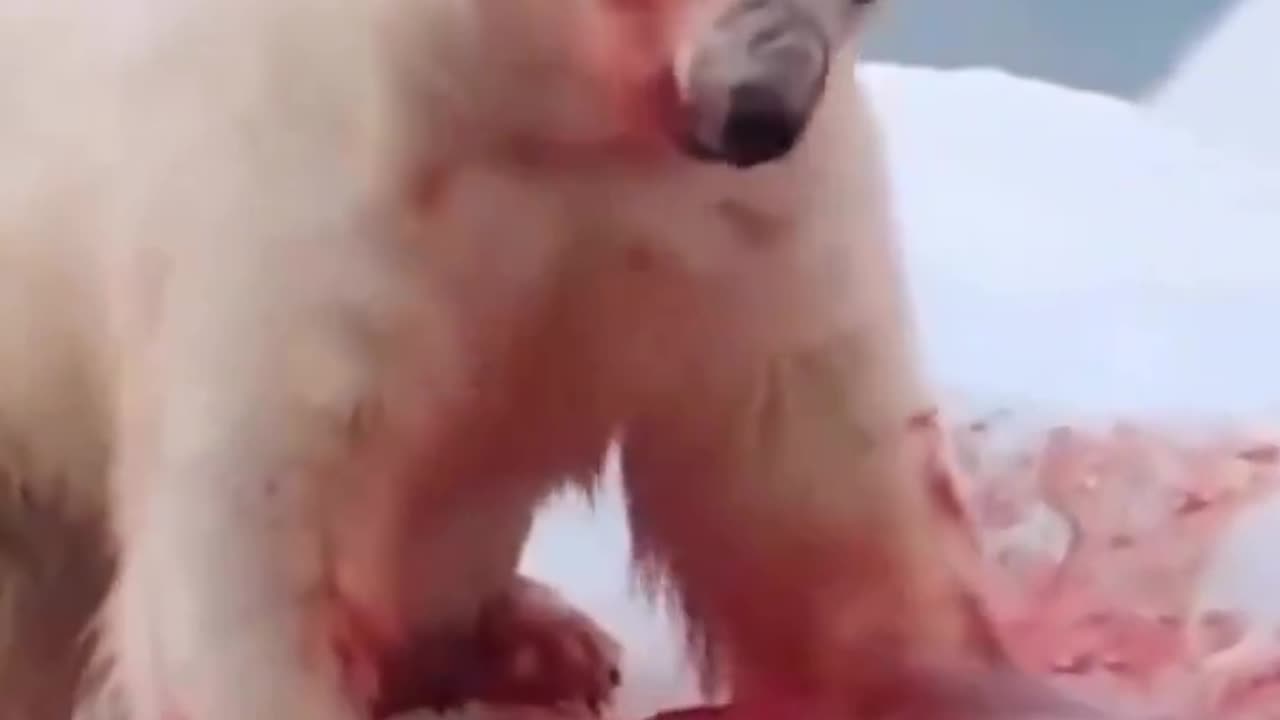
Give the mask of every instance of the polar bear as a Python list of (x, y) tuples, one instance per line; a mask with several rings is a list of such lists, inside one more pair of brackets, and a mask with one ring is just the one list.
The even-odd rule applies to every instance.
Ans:
[[(0, 417), (3, 481), (23, 504), (64, 509), (65, 528), (31, 531), (34, 509), (13, 520), (45, 547), (83, 545), (51, 587), (5, 565), (0, 590), (20, 612), (11, 628), (50, 628), (2, 638), (15, 658), (34, 634), (54, 639), (60, 691), (84, 680), (87, 706), (137, 720), (357, 720), (415, 705), (447, 706), (469, 700), (599, 706), (618, 682), (618, 648), (591, 622), (515, 569), (536, 506), (560, 486), (590, 487), (606, 445), (620, 442), (638, 564), (677, 592), (708, 681), (731, 687), (735, 717), (763, 718), (782, 707), (847, 718), (923, 659), (979, 657), (958, 578), (944, 559), (925, 476), (934, 444), (919, 422), (930, 413), (900, 276), (878, 131), (852, 71), (864, 0), (0, 0)], [(104, 596), (94, 627), (102, 673), (81, 670), (69, 627), (89, 622), (88, 609), (49, 612), (53, 586)], [(65, 696), (34, 689), (35, 665), (0, 681), (22, 720), (66, 717)]]

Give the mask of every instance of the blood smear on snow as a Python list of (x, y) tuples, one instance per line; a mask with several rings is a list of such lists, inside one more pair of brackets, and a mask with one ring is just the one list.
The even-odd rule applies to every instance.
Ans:
[(991, 574), (985, 592), (1020, 668), (1088, 693), (1123, 698), (1149, 716), (1222, 720), (1280, 719), (1280, 637), (1274, 628), (1255, 626), (1240, 610), (1204, 606), (1201, 591), (1216, 548), (1240, 512), (1270, 497), (1280, 482), (1280, 443), (1242, 431), (1181, 431), (1120, 422), (1107, 428), (1058, 427), (1030, 433), (1009, 420), (971, 423), (952, 429), (956, 454), (967, 487), (963, 488)]

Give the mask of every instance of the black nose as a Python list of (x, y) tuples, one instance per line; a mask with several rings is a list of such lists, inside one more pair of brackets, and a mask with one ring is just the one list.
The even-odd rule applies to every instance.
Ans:
[(738, 86), (731, 91), (729, 111), (723, 128), (721, 141), (723, 160), (739, 168), (745, 168), (779, 159), (787, 154), (795, 145), (801, 133), (802, 119), (787, 108), (784, 98), (775, 90), (765, 85), (751, 83)]

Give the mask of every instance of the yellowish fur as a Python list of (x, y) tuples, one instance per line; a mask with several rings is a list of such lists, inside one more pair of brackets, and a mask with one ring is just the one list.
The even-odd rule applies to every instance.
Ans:
[[(925, 409), (904, 305), (876, 129), (852, 73), (852, 49), (840, 57), (807, 139), (787, 160), (743, 173), (671, 156), (647, 163), (602, 155), (569, 165), (518, 159), (507, 151), (513, 141), (592, 147), (626, 128), (583, 33), (608, 31), (597, 0), (0, 0), (0, 320), (0, 448), (23, 463), (10, 481), (26, 492), (108, 517), (120, 561), (101, 639), (114, 693), (138, 720), (180, 711), (184, 720), (352, 720), (363, 716), (325, 639), (340, 604), (358, 605), (387, 637), (471, 623), (481, 603), (508, 587), (536, 503), (571, 478), (589, 478), (610, 438), (623, 438), (633, 527), (646, 562), (670, 574), (698, 631), (726, 654), (733, 677), (763, 693), (836, 693), (842, 657), (886, 633), (901, 639), (904, 654), (936, 635), (909, 606), (937, 601), (909, 417)], [(694, 1), (672, 12), (673, 55), (707, 6)], [(73, 625), (24, 600), (24, 623)], [(872, 559), (877, 581), (869, 584), (844, 557)], [(0, 596), (36, 593), (17, 581), (0, 579)], [(438, 174), (439, 186), (417, 201), (410, 187)]]

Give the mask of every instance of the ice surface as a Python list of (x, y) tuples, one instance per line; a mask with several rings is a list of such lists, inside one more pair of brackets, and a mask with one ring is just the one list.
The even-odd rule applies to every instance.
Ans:
[(1224, 20), (1207, 35), (1148, 101), (1158, 114), (1194, 129), (1208, 142), (1247, 153), (1256, 159), (1280, 167), (1280, 76), (1273, 70), (1280, 66), (1280, 46), (1276, 42), (1276, 32), (1280, 25), (1280, 0), (1240, 0)]
[(1211, 150), (1183, 129), (1164, 124), (1130, 103), (983, 70), (952, 72), (876, 65), (864, 74), (886, 123), (908, 261), (931, 368), (937, 380), (953, 388), (1076, 412), (1166, 412), (1263, 413), (1278, 407), (1280, 385), (1266, 382), (1280, 358), (1280, 338), (1268, 331), (1280, 305), (1280, 176), (1251, 164), (1244, 157)]

